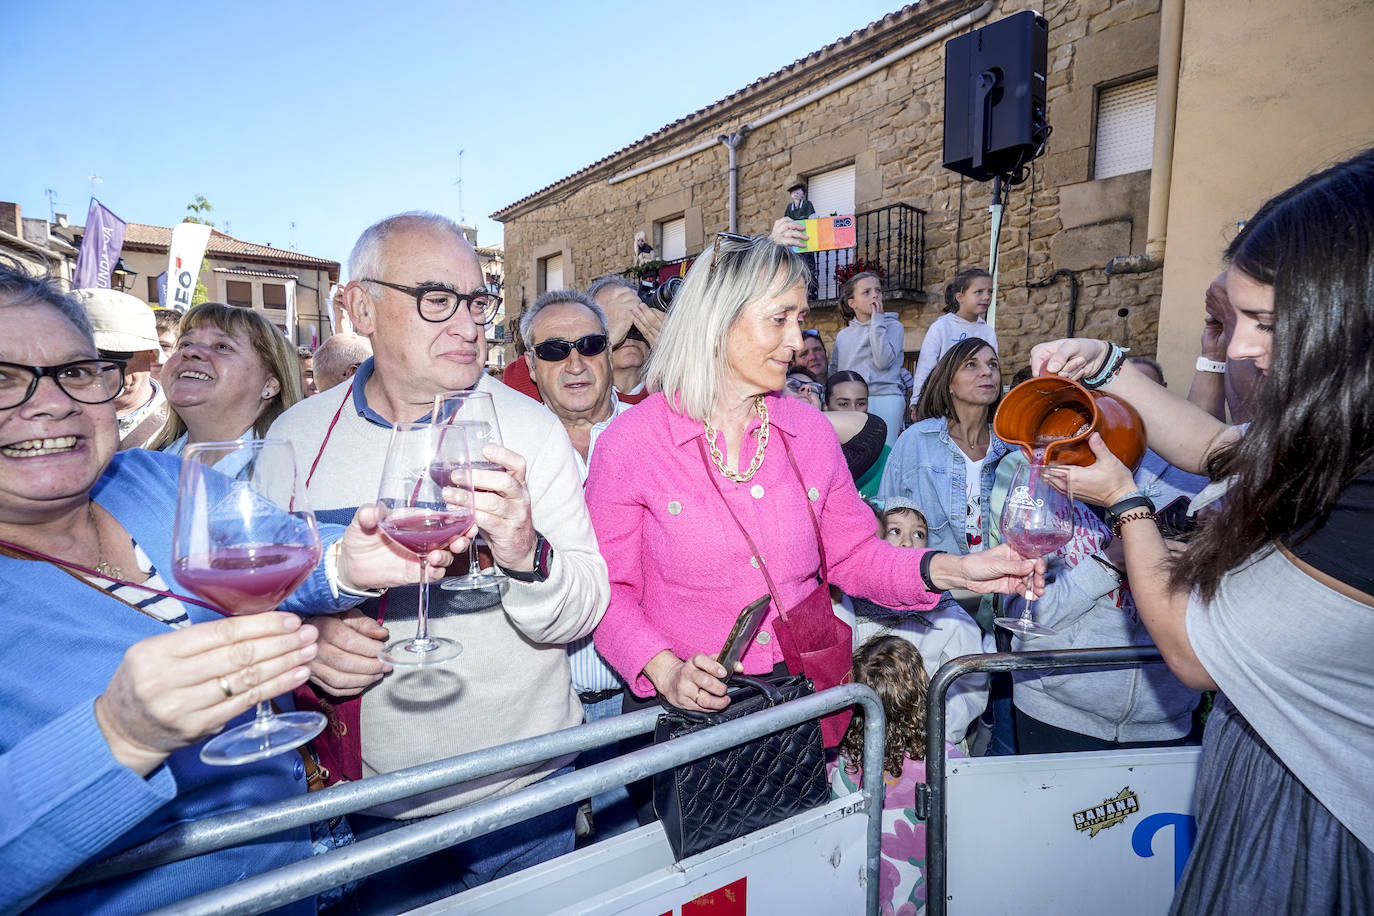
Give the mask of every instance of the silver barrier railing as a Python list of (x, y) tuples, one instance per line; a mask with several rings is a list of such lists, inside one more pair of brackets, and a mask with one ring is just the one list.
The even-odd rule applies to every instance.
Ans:
[(927, 848), (926, 871), (928, 916), (947, 916), (947, 838), (948, 834), (945, 735), (945, 698), (952, 684), (959, 678), (969, 674), (1070, 668), (1139, 666), (1163, 661), (1160, 651), (1153, 647), (1119, 647), (969, 655), (953, 659), (941, 666), (930, 682), (927, 700), (926, 773), (927, 779), (921, 813), (927, 823)]
[[(869, 687), (849, 683), (631, 753), (403, 827), (320, 856), (309, 858), (155, 910), (153, 914), (257, 914), (316, 894), (651, 775), (853, 705), (862, 706), (865, 714), (864, 760), (883, 760), (885, 723), (881, 702)], [(650, 709), (527, 739), (262, 806), (257, 806), (174, 828), (160, 836), (74, 874), (64, 886), (77, 885), (164, 864), (405, 797), (652, 732), (658, 712)], [(861, 782), (867, 806), (866, 855), (866, 911), (877, 914), (883, 788), (881, 767), (868, 766)]]

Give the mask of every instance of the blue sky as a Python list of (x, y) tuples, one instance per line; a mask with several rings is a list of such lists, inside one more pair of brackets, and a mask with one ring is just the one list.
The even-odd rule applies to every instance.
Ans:
[(355, 2), (113, 3), (0, 1), (0, 76), (9, 128), (0, 149), (0, 199), (19, 202), (28, 217), (48, 216), (47, 188), (56, 191), (57, 210), (82, 223), (92, 193), (127, 221), (171, 226), (197, 193), (211, 201), (218, 227), (246, 240), (343, 261), (356, 235), (371, 221), (399, 210), (425, 208), (459, 216), (458, 150), (462, 148), (462, 210), (485, 245), (500, 241), (501, 227), (488, 214), (900, 7), (898, 0), (767, 3), (712, 0), (677, 6), (620, 2), (526, 3)]

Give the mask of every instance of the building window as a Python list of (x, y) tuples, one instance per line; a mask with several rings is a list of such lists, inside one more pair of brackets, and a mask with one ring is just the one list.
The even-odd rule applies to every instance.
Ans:
[(1096, 134), (1094, 153), (1094, 179), (1099, 180), (1152, 168), (1157, 78), (1153, 76), (1100, 90), (1097, 97)]
[(243, 281), (225, 281), (225, 299), (228, 305), (245, 308), (252, 308), (253, 303), (251, 282)]
[(540, 292), (563, 289), (563, 255), (559, 253), (540, 260), (542, 277)]
[(146, 278), (148, 295), (147, 298), (151, 306), (159, 307), (158, 284), (159, 276), (150, 276)]
[(262, 295), (264, 308), (271, 309), (285, 310), (287, 306), (286, 295), (286, 288), (284, 284), (262, 283)]
[[(855, 208), (855, 166), (851, 164), (810, 176), (807, 180), (807, 199), (812, 203), (817, 217), (827, 217), (833, 215), (853, 215)], [(853, 249), (840, 250), (817, 252), (815, 256), (816, 288), (816, 298), (822, 300), (835, 299), (839, 286), (834, 280), (835, 269), (852, 262)]]
[(659, 259), (666, 261), (674, 261), (683, 259), (687, 256), (686, 243), (686, 217), (679, 217), (658, 224), (659, 246)]

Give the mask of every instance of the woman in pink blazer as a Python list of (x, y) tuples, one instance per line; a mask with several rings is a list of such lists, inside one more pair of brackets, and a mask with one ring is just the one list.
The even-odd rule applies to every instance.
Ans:
[[(789, 363), (802, 346), (801, 328), (807, 316), (807, 267), (791, 249), (769, 241), (722, 234), (690, 271), (646, 367), (646, 384), (657, 393), (616, 419), (599, 439), (591, 463), (586, 499), (611, 578), (611, 603), (594, 637), (597, 649), (641, 698), (657, 693), (680, 708), (718, 711), (727, 705), (724, 669), (715, 660), (741, 608), (770, 591), (762, 567), (770, 574), (783, 607), (791, 608), (817, 587), (821, 564), (818, 530), (833, 584), (893, 609), (929, 610), (944, 589), (959, 587), (985, 592), (1041, 591), (1043, 563), (1022, 558), (1007, 546), (967, 556), (895, 548), (876, 537), (873, 513), (858, 495), (832, 427), (817, 408), (779, 395)], [(778, 609), (775, 601), (741, 661), (745, 674), (769, 674), (784, 661), (776, 636)]]

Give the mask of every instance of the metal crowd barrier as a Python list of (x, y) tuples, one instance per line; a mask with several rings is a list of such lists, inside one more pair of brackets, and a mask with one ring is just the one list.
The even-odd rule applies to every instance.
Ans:
[(969, 655), (950, 660), (937, 671), (929, 686), (927, 703), (926, 768), (927, 779), (923, 814), (927, 823), (927, 848), (926, 871), (928, 916), (947, 916), (947, 807), (945, 734), (946, 730), (945, 699), (950, 687), (958, 678), (975, 673), (1095, 667), (1134, 667), (1163, 661), (1160, 651), (1153, 647), (1120, 647)]
[[(216, 889), (150, 912), (154, 914), (257, 914), (316, 894), (651, 775), (856, 704), (865, 711), (864, 753), (866, 761), (883, 760), (885, 723), (881, 702), (869, 687), (849, 683), (555, 778), (549, 778), (511, 794), (492, 798)], [(71, 875), (63, 886), (70, 887), (179, 860), (376, 805), (652, 732), (658, 712), (647, 709), (331, 788), (182, 825)], [(866, 868), (867, 912), (876, 915), (883, 792), (882, 767), (866, 767), (861, 785), (867, 803)]]

